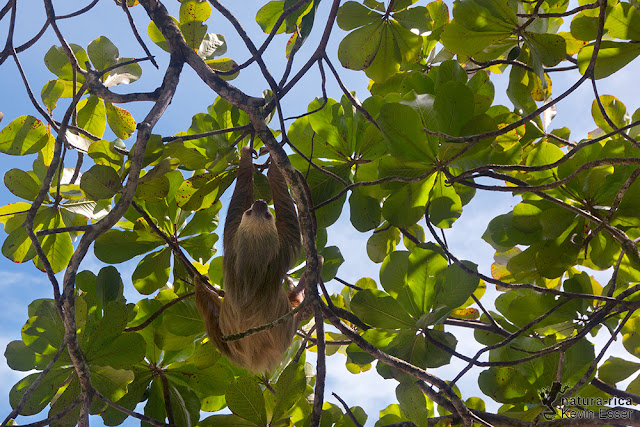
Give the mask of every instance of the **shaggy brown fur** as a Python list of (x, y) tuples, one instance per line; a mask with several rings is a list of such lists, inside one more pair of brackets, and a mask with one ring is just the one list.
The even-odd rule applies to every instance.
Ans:
[(223, 275), (226, 294), (223, 301), (196, 278), (196, 303), (205, 321), (209, 337), (225, 356), (234, 363), (253, 372), (270, 371), (279, 364), (294, 335), (297, 322), (293, 317), (273, 328), (233, 341), (223, 342), (222, 337), (272, 322), (287, 313), (302, 300), (300, 292), (288, 295), (283, 286), (286, 274), (301, 248), (301, 239), (297, 215), (285, 181), (278, 167), (272, 162), (268, 172), (268, 178), (273, 197), (276, 216), (275, 221), (264, 200), (253, 201), (253, 166), (250, 148), (244, 147), (241, 152), (237, 181), (227, 214), (224, 231), (224, 250)]

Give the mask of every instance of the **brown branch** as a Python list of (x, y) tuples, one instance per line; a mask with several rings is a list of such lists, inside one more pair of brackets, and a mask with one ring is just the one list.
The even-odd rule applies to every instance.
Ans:
[(515, 15), (519, 17), (532, 18), (543, 18), (564, 17), (568, 16), (573, 15), (583, 10), (594, 9), (600, 7), (599, 2), (595, 2), (580, 6), (565, 12), (559, 13), (539, 13), (535, 12), (531, 14), (525, 14), (519, 13)]
[(597, 378), (594, 378), (590, 383), (599, 389), (613, 396), (626, 399), (631, 399), (634, 404), (640, 404), (640, 395), (639, 395), (618, 389), (608, 384)]
[(324, 319), (323, 314), (318, 304), (320, 300), (316, 296), (316, 304), (314, 304), (317, 347), (316, 376), (316, 380), (314, 392), (314, 398), (310, 422), (310, 427), (316, 427), (320, 425), (322, 409), (323, 404), (326, 378), (326, 349), (324, 339)]
[(357, 419), (353, 413), (350, 408), (343, 399), (334, 392), (332, 394), (342, 405), (345, 410), (345, 411), (356, 427), (362, 427), (362, 425)]
[(133, 33), (140, 46), (141, 46), (149, 59), (156, 69), (160, 69), (158, 65), (145, 43), (141, 37), (135, 25), (135, 23), (127, 5), (127, 0), (121, 0), (121, 6), (126, 15)]
[(163, 137), (161, 142), (171, 142), (179, 140), (185, 141), (203, 138), (205, 137), (228, 133), (237, 132), (246, 132), (251, 130), (251, 124), (234, 127), (216, 130), (194, 134), (177, 136)]

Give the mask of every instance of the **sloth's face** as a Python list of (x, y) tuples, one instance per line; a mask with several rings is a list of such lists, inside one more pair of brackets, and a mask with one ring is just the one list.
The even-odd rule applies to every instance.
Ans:
[(263, 221), (268, 221), (273, 222), (273, 216), (269, 210), (268, 206), (264, 200), (257, 200), (253, 203), (252, 207), (244, 212), (242, 221), (254, 222)]

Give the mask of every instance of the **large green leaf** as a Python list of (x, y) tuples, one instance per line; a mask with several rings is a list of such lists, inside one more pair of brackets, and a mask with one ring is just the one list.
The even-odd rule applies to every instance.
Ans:
[(443, 173), (438, 173), (434, 184), (429, 196), (429, 220), (436, 226), (440, 228), (450, 228), (453, 223), (460, 217), (462, 210), (462, 203), (460, 197), (456, 192), (454, 188), (451, 184), (447, 183), (447, 179)]
[(297, 363), (291, 362), (282, 373), (274, 387), (276, 391), (275, 404), (272, 415), (272, 423), (278, 420), (301, 398), (306, 387), (306, 378), (304, 368), (304, 363), (300, 362)]
[(401, 382), (396, 388), (396, 395), (401, 409), (407, 418), (415, 423), (419, 427), (426, 427), (429, 425), (428, 421), (429, 417), (433, 416), (433, 402), (427, 399), (418, 386), (413, 382)]
[(415, 323), (410, 316), (398, 303), (394, 298), (382, 291), (369, 289), (364, 289), (356, 293), (351, 302), (351, 307), (354, 313), (363, 321), (367, 324), (376, 327), (394, 329), (410, 329), (415, 327)]
[(112, 229), (98, 237), (95, 242), (94, 249), (97, 258), (103, 262), (112, 264), (126, 261), (136, 256), (147, 252), (165, 243), (152, 235), (147, 235), (132, 231), (124, 231)]
[(103, 100), (93, 95), (92, 94), (89, 98), (82, 100), (78, 103), (78, 125), (92, 134), (102, 138), (106, 127), (106, 113), (105, 104)]
[(106, 36), (100, 36), (88, 44), (87, 52), (95, 69), (99, 70), (103, 70), (111, 66), (116, 64), (119, 56), (119, 50)]
[(124, 109), (116, 106), (109, 102), (106, 102), (106, 118), (110, 128), (118, 138), (127, 139), (132, 135), (136, 127), (136, 123), (131, 113)]
[(365, 232), (374, 229), (380, 224), (382, 216), (380, 202), (378, 199), (365, 195), (356, 188), (352, 192), (352, 193), (349, 199), (350, 209), (350, 219), (353, 226), (360, 232)]
[(207, 2), (202, 2), (195, 0), (186, 0), (181, 3), (179, 15), (181, 24), (194, 21), (206, 21), (210, 17), (211, 13), (211, 5)]
[(95, 165), (82, 175), (80, 183), (80, 187), (87, 196), (89, 198), (93, 200), (109, 199), (122, 189), (121, 179), (117, 172), (112, 167), (104, 165)]
[(11, 155), (24, 155), (36, 153), (42, 149), (45, 145), (54, 139), (50, 134), (45, 125), (39, 120), (32, 116), (20, 116), (7, 125), (0, 133), (0, 152)]
[[(45, 64), (49, 70), (63, 80), (73, 81), (74, 76), (72, 66), (66, 53), (63, 47), (59, 46), (52, 46), (45, 55), (44, 60)], [(85, 65), (89, 60), (89, 58), (85, 50), (80, 46), (73, 43), (69, 45), (75, 57), (80, 68), (84, 69)], [(84, 76), (80, 73), (76, 73), (77, 81), (81, 83), (84, 82)]]
[(385, 105), (381, 108), (380, 114), (377, 120), (387, 140), (389, 150), (391, 154), (416, 161), (421, 161), (428, 162), (433, 159), (434, 154), (427, 137), (422, 129), (423, 125), (419, 115), (411, 106), (400, 104), (390, 103)]
[(26, 172), (20, 169), (15, 168), (5, 172), (4, 181), (5, 185), (9, 191), (18, 197), (31, 201), (35, 200), (39, 192), (41, 184), (33, 172)]
[(258, 385), (253, 378), (246, 376), (241, 376), (234, 381), (229, 387), (225, 395), (228, 407), (235, 414), (260, 426), (266, 426), (267, 422), (266, 410), (264, 398)]
[(640, 13), (636, 7), (631, 3), (625, 2), (619, 2), (609, 11), (608, 11), (604, 27), (610, 36), (621, 39), (640, 41)]
[(424, 216), (425, 207), (429, 199), (429, 195), (435, 181), (436, 174), (432, 174), (425, 180), (415, 183), (406, 184), (400, 190), (396, 191), (385, 200), (382, 211), (384, 218), (397, 227), (410, 227)]
[(224, 172), (220, 174), (215, 174), (207, 173), (202, 175), (198, 175), (184, 181), (180, 187), (176, 192), (175, 198), (179, 207), (186, 210), (195, 211), (211, 207), (219, 198), (226, 189), (231, 183), (235, 176), (228, 172)]
[(640, 364), (635, 362), (630, 361), (617, 357), (611, 356), (598, 368), (598, 378), (609, 384), (614, 385), (617, 383), (626, 379), (634, 373), (640, 368)]
[[(594, 75), (596, 79), (604, 78), (618, 71), (640, 55), (640, 44), (634, 43), (627, 43), (604, 40), (601, 44), (595, 64)], [(581, 49), (578, 55), (578, 64), (580, 72), (584, 74), (591, 60), (594, 50), (594, 44), (589, 44)]]

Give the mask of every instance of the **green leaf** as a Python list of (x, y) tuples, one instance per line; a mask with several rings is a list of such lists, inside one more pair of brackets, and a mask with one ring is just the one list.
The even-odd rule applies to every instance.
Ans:
[(519, 403), (531, 401), (533, 404), (538, 397), (536, 389), (531, 385), (520, 371), (515, 367), (492, 367), (487, 370), (481, 372), (478, 381), (479, 386), (483, 393), (501, 403)]
[(260, 426), (266, 426), (267, 423), (265, 401), (261, 391), (258, 385), (253, 378), (246, 376), (241, 376), (236, 379), (229, 387), (225, 395), (228, 407), (235, 414)]
[[(231, 71), (239, 65), (233, 60), (228, 58), (220, 58), (218, 59), (209, 59), (205, 60), (206, 64), (212, 69), (216, 71), (225, 72)], [(235, 79), (239, 75), (239, 71), (234, 72), (236, 73), (230, 74), (220, 75), (221, 80), (229, 81)], [(206, 42), (206, 36), (205, 39), (201, 44), (200, 49), (202, 50), (203, 46)]]
[(43, 86), (41, 93), (41, 98), (43, 102), (47, 108), (50, 112), (54, 110), (57, 105), (58, 99), (62, 97), (65, 92), (66, 85), (60, 80), (51, 80)]
[(437, 297), (437, 292), (444, 292), (441, 285), (443, 273), (448, 270), (447, 265), (447, 261), (442, 254), (440, 249), (431, 243), (427, 243), (416, 246), (412, 251), (408, 259), (408, 264), (406, 282), (411, 301), (415, 309), (414, 317), (419, 317), (428, 312), (434, 305), (434, 301)]
[(134, 132), (136, 127), (136, 123), (131, 113), (124, 109), (116, 106), (109, 102), (106, 102), (106, 117), (110, 128), (118, 138), (125, 139), (129, 138)]
[(31, 241), (23, 227), (19, 227), (11, 232), (5, 240), (2, 246), (2, 251), (3, 255), (14, 262), (21, 263), (29, 260), (36, 256), (36, 252)]
[(625, 105), (615, 97), (610, 95), (601, 95), (599, 98), (609, 119), (612, 122), (616, 129), (613, 128), (605, 118), (596, 99), (592, 104), (591, 113), (597, 126), (601, 129), (608, 133), (625, 126), (629, 120)]
[(256, 424), (250, 421), (244, 419), (233, 414), (221, 414), (219, 415), (213, 415), (204, 419), (199, 422), (198, 426), (201, 427), (254, 427)]
[(613, 385), (626, 379), (640, 368), (640, 363), (637, 363), (613, 356), (610, 356), (598, 369), (598, 378), (607, 383)]
[(450, 81), (441, 86), (437, 87), (435, 100), (433, 106), (437, 114), (437, 121), (441, 131), (455, 136), (459, 135), (461, 130), (474, 114), (475, 104), (473, 92), (464, 84), (456, 81)]
[(628, 352), (636, 357), (640, 357), (640, 334), (636, 331), (640, 330), (640, 318), (636, 317), (632, 317), (624, 326), (622, 330), (623, 340), (622, 338), (623, 345)]
[(106, 110), (104, 101), (92, 94), (89, 98), (80, 101), (77, 106), (78, 112), (78, 126), (86, 130), (92, 134), (101, 138), (104, 134), (106, 127)]
[(388, 294), (382, 291), (369, 289), (364, 289), (356, 293), (352, 299), (351, 303), (351, 307), (353, 311), (363, 322), (374, 327), (393, 329), (410, 329), (415, 328), (415, 323), (411, 317), (400, 305), (397, 301)]
[[(59, 46), (52, 46), (45, 55), (44, 60), (45, 64), (49, 70), (63, 80), (72, 81), (74, 78), (72, 66), (66, 53), (63, 47)], [(76, 58), (79, 67), (84, 69), (85, 64), (90, 60), (86, 52), (81, 46), (71, 43), (69, 45)], [(76, 76), (78, 83), (84, 83), (84, 77), (81, 73), (77, 73)]]
[(96, 294), (102, 306), (105, 307), (109, 302), (114, 301), (123, 294), (123, 283), (120, 274), (116, 268), (112, 266), (108, 266), (101, 269), (96, 279), (95, 288)]
[(176, 192), (175, 198), (179, 207), (185, 210), (195, 211), (211, 207), (218, 199), (235, 178), (235, 175), (228, 171), (218, 174), (207, 173), (202, 175), (198, 175), (184, 181)]
[(341, 29), (345, 31), (349, 31), (362, 26), (376, 22), (381, 20), (382, 15), (354, 1), (348, 1), (339, 8), (336, 22)]
[(86, 172), (81, 176), (80, 187), (87, 197), (93, 200), (109, 199), (122, 189), (120, 177), (113, 167), (102, 165), (94, 165)]
[(214, 246), (218, 239), (218, 235), (211, 233), (207, 233), (188, 238), (180, 241), (181, 247), (188, 252), (190, 256), (201, 263), (205, 263), (215, 254), (215, 250)]
[(206, 21), (210, 17), (211, 13), (211, 7), (209, 3), (195, 0), (186, 0), (181, 3), (179, 14), (180, 19), (180, 23), (182, 24), (194, 21), (200, 21), (198, 22)]
[(639, 41), (640, 39), (640, 13), (633, 4), (625, 2), (618, 2), (611, 10), (607, 12), (607, 16), (605, 22), (605, 28), (610, 36), (615, 38)]
[[(460, 55), (472, 56), (483, 61), (497, 58), (503, 52), (511, 48), (516, 44), (516, 40), (512, 36), (511, 32), (485, 31), (474, 31), (461, 25), (454, 21), (452, 21), (444, 27), (440, 40), (447, 50)], [(485, 50), (490, 53), (482, 54)], [(495, 46), (499, 46), (498, 50)]]
[(548, 67), (552, 67), (557, 65), (565, 59), (566, 53), (566, 43), (564, 38), (557, 34), (524, 32), (524, 41), (530, 46), (532, 54), (539, 59), (542, 64)]
[[(169, 51), (168, 44), (165, 39), (161, 32), (158, 28), (153, 20), (151, 20), (147, 28), (147, 32), (150, 39), (157, 45), (162, 49), (168, 52)], [(175, 23), (175, 24), (179, 26), (179, 22), (175, 17), (171, 17)]]
[(193, 21), (189, 22), (180, 24), (180, 29), (187, 44), (194, 50), (198, 50), (200, 45), (206, 34), (207, 26), (198, 21)]
[[(71, 236), (67, 233), (55, 233), (41, 237), (41, 247), (54, 273), (57, 273), (65, 269), (70, 261), (74, 251), (73, 245), (71, 240)], [(43, 224), (43, 228), (62, 228), (66, 226), (63, 220), (61, 211), (51, 208), (46, 209), (50, 209), (51, 219), (47, 224)], [(40, 257), (34, 257), (34, 263), (37, 268), (42, 271), (47, 271)]]
[(350, 216), (351, 222), (355, 229), (361, 232), (365, 232), (374, 229), (380, 224), (382, 216), (382, 211), (379, 200), (364, 194), (356, 188), (354, 188), (349, 199), (350, 209)]
[(391, 154), (416, 161), (421, 161), (428, 162), (434, 159), (434, 154), (431, 148), (426, 135), (423, 130), (423, 125), (419, 115), (414, 109), (407, 105), (392, 103), (387, 103), (381, 109), (377, 121), (381, 128), (384, 135), (387, 140), (389, 150)]
[(119, 56), (118, 48), (105, 36), (100, 36), (88, 44), (87, 52), (95, 69), (99, 71), (116, 64)]
[(117, 401), (126, 394), (127, 389), (127, 385), (131, 383), (134, 379), (134, 373), (129, 370), (121, 370), (115, 369), (109, 366), (97, 366), (93, 365), (91, 368), (91, 377), (92, 385), (103, 395), (113, 401)]
[(134, 271), (132, 277), (132, 281), (134, 286), (138, 292), (144, 295), (148, 295), (154, 292), (160, 288), (166, 285), (170, 274), (170, 266), (171, 252), (167, 247), (163, 250), (149, 254), (143, 258)]
[(171, 187), (171, 183), (166, 175), (157, 175), (145, 180), (146, 176), (141, 179), (137, 188), (136, 189), (136, 198), (137, 198), (143, 201), (152, 202), (156, 202), (164, 199), (169, 193)]
[(367, 243), (367, 253), (370, 259), (375, 263), (379, 263), (383, 261), (385, 257), (393, 252), (401, 239), (400, 231), (394, 227), (386, 227), (380, 230), (376, 230), (368, 240)]
[(275, 401), (275, 406), (272, 414), (271, 423), (278, 420), (302, 397), (306, 387), (306, 379), (304, 367), (304, 363), (300, 362), (296, 363), (290, 362), (282, 373), (274, 387), (276, 392)]
[(429, 425), (428, 419), (433, 415), (433, 403), (427, 400), (423, 393), (414, 382), (401, 382), (396, 388), (395, 392), (400, 407), (405, 416), (419, 427), (425, 427)]
[[(427, 368), (437, 368), (451, 364), (452, 353), (431, 342), (428, 338), (425, 342), (426, 346), (427, 360)], [(458, 343), (458, 341), (454, 335), (448, 332), (444, 332), (436, 329), (432, 329), (425, 332), (430, 335), (430, 338), (442, 344), (451, 349), (455, 350)]]
[(429, 197), (430, 206), (429, 209), (429, 219), (436, 227), (443, 228), (451, 228), (451, 226), (460, 216), (462, 212), (462, 203), (460, 197), (456, 192), (453, 186), (447, 183), (444, 173), (438, 173)]
[(397, 227), (409, 227), (413, 225), (424, 216), (425, 207), (429, 199), (429, 194), (434, 185), (436, 174), (432, 174), (425, 180), (415, 183), (406, 184), (399, 190), (391, 194), (384, 202), (382, 211), (384, 218)]
[[(604, 40), (601, 44), (595, 64), (594, 75), (595, 79), (605, 78), (621, 69), (637, 57), (640, 53), (640, 44), (634, 43), (626, 43)], [(591, 60), (593, 53), (594, 45), (590, 44), (583, 47), (578, 54), (577, 60), (578, 60), (579, 71), (584, 74)]]
[(144, 339), (139, 333), (124, 333), (103, 346), (102, 346), (87, 354), (87, 358), (93, 365), (107, 365), (113, 368), (128, 369), (144, 359), (146, 348), (146, 344)]
[[(452, 264), (446, 268), (442, 277), (442, 283), (437, 289), (434, 306), (444, 306), (448, 310), (452, 310), (463, 305), (476, 289), (479, 284), (479, 278), (466, 272), (457, 264)], [(465, 265), (475, 271), (477, 271), (477, 266), (465, 260)]]
[(9, 191), (18, 197), (31, 201), (35, 200), (39, 192), (41, 184), (37, 180), (37, 178), (33, 172), (26, 172), (20, 169), (15, 169), (15, 168), (6, 172), (4, 178), (4, 183)]
[(11, 155), (24, 155), (36, 153), (42, 149), (45, 145), (54, 139), (50, 134), (45, 125), (39, 120), (32, 116), (20, 116), (7, 125), (0, 133), (0, 152)]
[(7, 361), (7, 364), (11, 369), (19, 371), (28, 371), (36, 368), (36, 359), (37, 355), (33, 350), (26, 346), (24, 342), (20, 340), (8, 342), (4, 355)]
[(355, 70), (362, 70), (367, 68), (371, 65), (379, 50), (385, 26), (381, 25), (381, 22), (374, 22), (355, 30), (347, 35), (340, 43), (338, 51), (338, 57), (343, 67)]
[(196, 234), (201, 234), (210, 233), (215, 230), (218, 226), (219, 221), (218, 214), (222, 206), (222, 203), (218, 201), (209, 208), (198, 211), (191, 218), (187, 224), (179, 233), (179, 237), (184, 237)]
[(164, 315), (164, 323), (166, 326), (168, 331), (179, 336), (192, 336), (196, 333), (200, 333), (203, 328), (202, 320), (196, 307), (193, 299), (182, 301), (167, 309)]
[(95, 255), (100, 261), (112, 264), (124, 262), (136, 256), (152, 250), (163, 243), (152, 236), (148, 236), (143, 234), (131, 231), (124, 231), (112, 229), (103, 234), (96, 239), (94, 246)]
[[(395, 36), (394, 31), (394, 25), (400, 29), (410, 33), (412, 37), (421, 38), (401, 27), (394, 20), (380, 26), (378, 23), (378, 27), (382, 30), (379, 39), (379, 44), (376, 50), (375, 55), (365, 71), (366, 75), (376, 82), (383, 82), (396, 74), (399, 70), (403, 59), (402, 55), (403, 51), (400, 48), (398, 41)], [(356, 32), (361, 30), (355, 30), (352, 34)], [(412, 47), (415, 44), (411, 43)], [(410, 56), (413, 60), (413, 55)]]
[(124, 157), (123, 155), (116, 151), (115, 152), (114, 146), (117, 140), (112, 142), (104, 140), (99, 140), (92, 143), (89, 148), (88, 151), (89, 156), (93, 159), (96, 164), (106, 166), (110, 166), (117, 171), (121, 169)]
[[(258, 11), (256, 15), (256, 21), (265, 33), (270, 33), (278, 19), (284, 10), (284, 6), (285, 2), (282, 0), (275, 0), (269, 2), (261, 8)], [(279, 34), (285, 31), (285, 23), (284, 20), (275, 34)]]
[[(20, 415), (33, 415), (37, 414), (45, 408), (53, 398), (59, 387), (62, 385), (70, 373), (67, 369), (53, 368), (45, 377), (43, 381), (39, 384), (22, 409)], [(9, 399), (11, 406), (15, 408), (22, 397), (28, 388), (38, 377), (41, 373), (33, 373), (17, 382), (9, 392)]]
[(189, 388), (181, 385), (173, 384), (169, 387), (170, 395), (171, 408), (175, 418), (175, 424), (179, 426), (195, 426), (198, 422), (200, 414), (200, 400), (196, 394)]

